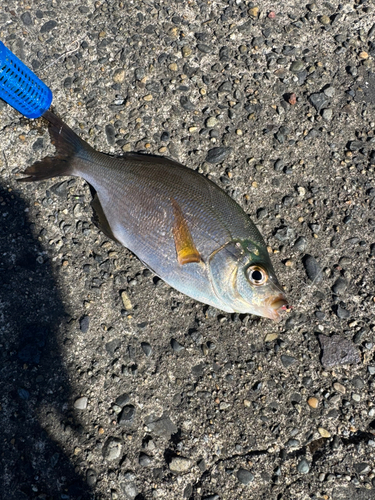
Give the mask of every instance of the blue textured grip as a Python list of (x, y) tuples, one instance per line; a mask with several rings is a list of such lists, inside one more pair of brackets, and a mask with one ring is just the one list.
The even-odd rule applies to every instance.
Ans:
[(50, 107), (52, 100), (52, 93), (50, 89), (0, 41), (0, 97), (19, 112), (28, 118), (38, 118)]

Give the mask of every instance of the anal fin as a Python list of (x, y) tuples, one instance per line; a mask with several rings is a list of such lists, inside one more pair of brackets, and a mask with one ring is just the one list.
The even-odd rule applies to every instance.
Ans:
[(174, 199), (171, 199), (173, 209), (174, 217), (173, 235), (179, 264), (184, 265), (190, 263), (197, 263), (202, 261), (202, 258), (195, 245), (186, 221), (179, 205)]
[(91, 202), (91, 206), (93, 210), (93, 216), (92, 220), (95, 225), (108, 237), (117, 242), (118, 242), (117, 238), (114, 235), (107, 219), (105, 215), (101, 204), (98, 197), (96, 192)]

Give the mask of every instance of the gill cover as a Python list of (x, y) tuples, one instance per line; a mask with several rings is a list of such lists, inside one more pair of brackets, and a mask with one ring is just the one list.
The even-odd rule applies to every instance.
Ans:
[(239, 270), (250, 261), (245, 253), (240, 242), (230, 241), (211, 254), (208, 260), (208, 265), (210, 280), (215, 293), (222, 304), (222, 310), (229, 312), (250, 312), (249, 304), (243, 300), (237, 290), (237, 279)]

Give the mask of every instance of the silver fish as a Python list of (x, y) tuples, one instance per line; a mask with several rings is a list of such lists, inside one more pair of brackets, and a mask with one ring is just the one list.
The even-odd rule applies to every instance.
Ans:
[(215, 184), (200, 174), (168, 158), (134, 153), (128, 153), (116, 158), (96, 151), (87, 143), (76, 135), (61, 119), (48, 110), (43, 116), (49, 121), (49, 132), (56, 149), (56, 156), (42, 159), (27, 168), (24, 173), (27, 177), (18, 180), (25, 182), (41, 180), (59, 176), (79, 176), (86, 180), (96, 191), (92, 204), (97, 225), (107, 235), (131, 250), (143, 263), (172, 287), (197, 300), (227, 312), (248, 313), (278, 320), (281, 312), (287, 308), (287, 300), (274, 272), (263, 238), (254, 224), (240, 206)]

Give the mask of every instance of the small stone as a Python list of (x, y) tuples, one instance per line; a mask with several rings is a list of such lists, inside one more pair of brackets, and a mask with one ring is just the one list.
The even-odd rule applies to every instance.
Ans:
[(282, 355), (281, 357), (281, 361), (284, 367), (287, 368), (288, 368), (293, 365), (297, 362), (297, 359), (291, 356), (287, 355)]
[(331, 22), (331, 21), (330, 17), (326, 15), (322, 15), (321, 17), (320, 15), (318, 19), (321, 24), (325, 25), (329, 25)]
[(334, 97), (335, 93), (335, 88), (331, 86), (323, 90), (324, 93), (327, 97), (332, 98)]
[(87, 408), (88, 398), (86, 397), (81, 397), (77, 399), (76, 399), (74, 403), (74, 408), (81, 410), (85, 410)]
[(152, 100), (153, 98), (152, 94), (148, 94), (144, 96), (143, 99), (143, 100), (147, 101), (147, 102)]
[(361, 398), (362, 397), (358, 394), (354, 393), (352, 395), (352, 399), (356, 402), (360, 402)]
[(151, 414), (145, 418), (145, 423), (152, 433), (153, 432), (156, 436), (167, 438), (165, 439), (170, 439), (171, 435), (176, 433), (178, 429), (175, 424), (171, 421), (170, 417), (164, 414), (160, 417), (156, 417), (155, 415)]
[(215, 126), (217, 123), (217, 118), (213, 116), (211, 117), (210, 117), (206, 120), (206, 124), (205, 122), (207, 128), (211, 128)]
[(297, 467), (297, 471), (302, 474), (306, 474), (308, 473), (310, 469), (310, 465), (306, 459), (307, 458), (302, 458), (302, 460), (298, 463)]
[(150, 344), (146, 342), (142, 342), (141, 345), (141, 347), (144, 353), (147, 357), (151, 356), (152, 352), (152, 348)]
[(122, 408), (124, 406), (130, 401), (130, 398), (128, 394), (126, 393), (124, 393), (116, 398), (115, 403), (117, 405)]
[(341, 277), (339, 277), (335, 282), (332, 287), (332, 290), (335, 295), (340, 295), (344, 293), (346, 289), (348, 284), (345, 278)]
[(90, 319), (90, 317), (86, 315), (82, 317), (79, 322), (80, 326), (80, 331), (83, 333), (87, 333), (89, 329)]
[(310, 255), (306, 254), (303, 258), (302, 261), (308, 278), (312, 281), (316, 283), (321, 282), (322, 280), (322, 272), (320, 267), (318, 263), (315, 258)]
[(336, 315), (341, 319), (348, 319), (350, 316), (350, 311), (349, 311), (344, 307), (340, 304), (338, 304), (336, 310)]
[(204, 53), (207, 54), (211, 53), (212, 51), (211, 47), (205, 44), (199, 44), (198, 43), (197, 48), (199, 51)]
[(237, 471), (237, 478), (239, 482), (245, 485), (247, 485), (254, 480), (254, 475), (248, 470), (241, 468)]
[(122, 490), (125, 496), (126, 500), (133, 500), (137, 497), (138, 493), (137, 487), (136, 487), (135, 483), (131, 482), (127, 483), (125, 483), (121, 485)]
[(360, 353), (353, 342), (339, 335), (327, 336), (322, 334), (318, 336), (322, 351), (321, 363), (326, 368), (333, 368), (331, 367), (347, 364), (358, 364), (361, 360)]
[(363, 51), (362, 50), (359, 54), (359, 58), (363, 60), (368, 59), (369, 55), (367, 52)]
[(290, 67), (290, 71), (294, 73), (298, 73), (304, 69), (305, 63), (301, 60), (297, 60), (293, 62)]
[(329, 101), (326, 95), (322, 92), (318, 93), (315, 93), (310, 95), (309, 99), (312, 104), (318, 112), (319, 112), (324, 108), (326, 107)]
[(218, 148), (213, 148), (208, 151), (205, 161), (212, 164), (219, 163), (223, 161), (230, 153), (232, 149), (233, 148), (227, 147), (216, 147)]
[(189, 57), (192, 53), (192, 49), (188, 46), (187, 45), (182, 47), (182, 54), (184, 58), (185, 58)]
[(135, 416), (135, 407), (132, 405), (128, 405), (123, 407), (123, 409), (119, 416), (118, 420), (118, 424), (122, 426), (129, 427), (133, 424)]
[(371, 469), (369, 464), (365, 462), (359, 462), (361, 463), (356, 463), (354, 464), (354, 468), (358, 474), (366, 474), (371, 471), (369, 470)]
[(330, 438), (331, 436), (330, 432), (324, 428), (320, 427), (319, 426), (318, 431), (323, 438)]
[(188, 97), (184, 96), (181, 96), (180, 101), (181, 106), (186, 110), (188, 111), (192, 111), (195, 109), (195, 105), (190, 101)]
[(177, 473), (186, 472), (191, 468), (192, 464), (192, 462), (188, 459), (184, 457), (173, 457), (169, 465), (169, 468), (172, 472)]
[(341, 384), (337, 382), (336, 381), (333, 385), (334, 390), (342, 394), (345, 394), (346, 392), (346, 387)]
[(94, 469), (88, 468), (86, 472), (86, 481), (89, 487), (94, 487), (97, 481), (97, 475)]
[(171, 71), (177, 71), (178, 69), (178, 67), (176, 63), (172, 63), (168, 66)]
[(139, 461), (139, 463), (142, 467), (146, 467), (150, 465), (152, 461), (152, 458), (148, 455), (142, 452), (143, 453), (140, 453), (138, 461)]
[(32, 19), (30, 14), (29, 11), (26, 11), (20, 15), (21, 19), (25, 26), (31, 26), (32, 24)]
[(293, 246), (292, 249), (300, 252), (304, 252), (306, 249), (308, 245), (306, 238), (305, 238), (302, 236), (300, 236), (296, 241)]
[(50, 20), (43, 24), (41, 28), (40, 27), (40, 32), (43, 33), (47, 33), (49, 32), (57, 26), (57, 22), (54, 20)]
[(120, 439), (118, 438), (113, 437), (109, 437), (105, 443), (103, 447), (102, 453), (105, 460), (112, 461), (117, 459), (120, 458), (122, 450), (122, 444)]
[(128, 295), (125, 291), (122, 291), (121, 293), (121, 297), (124, 309), (127, 311), (131, 311), (133, 309), (132, 304)]
[(270, 333), (268, 334), (267, 334), (264, 341), (267, 342), (271, 342), (275, 340), (279, 337), (279, 334), (277, 333)]
[(308, 404), (311, 408), (316, 409), (318, 407), (319, 403), (318, 399), (315, 397), (310, 397), (307, 401)]
[(115, 139), (116, 131), (114, 126), (110, 123), (109, 124), (105, 126), (105, 134), (107, 138), (107, 141), (109, 145), (113, 145), (115, 143)]
[(330, 121), (332, 118), (333, 114), (333, 110), (331, 108), (327, 108), (323, 110), (322, 115), (323, 119), (327, 121)]
[(116, 70), (115, 71), (112, 78), (115, 83), (119, 83), (120, 84), (124, 82), (126, 73), (125, 70), (125, 69), (120, 68)]
[(252, 18), (257, 18), (259, 14), (259, 7), (255, 6), (251, 8), (248, 11), (249, 16), (254, 17)]
[(174, 339), (171, 340), (171, 345), (172, 349), (176, 352), (179, 352), (185, 349), (185, 347), (176, 340)]

